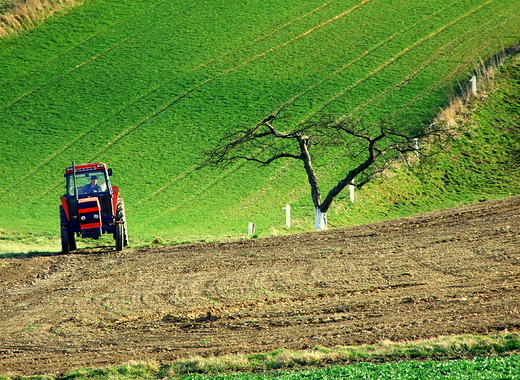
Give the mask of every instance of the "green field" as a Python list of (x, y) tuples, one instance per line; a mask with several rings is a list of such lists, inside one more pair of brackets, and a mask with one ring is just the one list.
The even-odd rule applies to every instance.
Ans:
[(226, 375), (214, 376), (190, 375), (181, 377), (184, 380), (258, 380), (269, 379), (294, 380), (363, 379), (377, 379), (400, 380), (425, 379), (439, 380), (444, 379), (479, 379), (484, 380), (507, 379), (512, 380), (520, 378), (520, 357), (510, 357), (508, 358), (498, 358), (436, 362), (424, 362), (406, 361), (388, 364), (359, 363), (348, 366), (336, 367), (299, 372), (292, 372), (269, 374)]
[(202, 376), (197, 375), (185, 376), (181, 379), (188, 380), (204, 380), (208, 379), (217, 380), (256, 380), (265, 379), (298, 380), (305, 379), (314, 380), (337, 379), (376, 379), (401, 380), (424, 379), (487, 379), (491, 380), (498, 379), (520, 379), (520, 358), (516, 357), (508, 358), (480, 359), (469, 361), (437, 362), (402, 362), (391, 364), (376, 364), (364, 363), (343, 367), (335, 367), (310, 371), (290, 373), (251, 375), (240, 375)]
[(436, 361), (404, 361), (392, 363), (377, 364), (371, 363), (359, 363), (346, 366), (334, 366), (297, 371), (273, 371), (258, 373), (236, 373), (208, 375), (196, 374), (190, 374), (179, 376), (169, 376), (155, 363), (145, 362), (115, 367), (78, 369), (57, 377), (47, 376), (0, 376), (0, 380), (110, 380), (155, 379), (160, 377), (166, 379), (197, 380), (265, 380), (269, 379), (290, 380), (364, 379), (369, 380), (383, 379), (390, 380), (414, 380), (419, 379), (446, 380), (450, 379), (511, 380), (520, 379), (520, 356), (507, 356), (506, 357), (478, 358), (470, 360)]
[[(159, 236), (167, 242), (245, 237), (248, 222), (255, 222), (259, 236), (286, 233), (283, 206), (292, 204), (293, 232), (313, 229), (313, 209), (305, 174), (298, 162), (280, 162), (268, 168), (241, 163), (222, 169), (201, 167), (205, 151), (214, 147), (218, 139), (238, 128), (254, 124), (289, 100), (277, 124), (283, 130), (330, 113), (372, 119), (395, 116), (420, 126), (426, 126), (482, 62), (520, 41), (520, 17), (517, 0), (442, 0), (407, 2), (392, 0), (281, 1), (273, 0), (232, 2), (219, 0), (209, 2), (177, 0), (113, 1), (94, 0), (56, 17), (19, 37), (0, 40), (0, 157), (4, 186), (0, 191), (0, 228), (6, 236), (12, 233), (58, 234), (58, 205), (64, 186), (62, 172), (73, 161), (77, 163), (101, 161), (114, 168), (113, 182), (120, 187), (126, 203), (131, 243), (144, 244)], [(434, 207), (478, 200), (479, 188), (451, 198), (449, 204), (427, 190), (402, 189), (401, 195), (382, 194), (376, 186), (365, 189), (354, 207), (341, 199), (331, 210), (331, 227), (421, 211), (426, 207), (409, 203), (418, 195), (435, 199)], [(338, 156), (316, 161), (326, 191), (349, 165)], [(434, 185), (466, 183), (464, 178), (441, 178)], [(518, 181), (511, 187), (492, 192), (496, 198), (518, 190)]]

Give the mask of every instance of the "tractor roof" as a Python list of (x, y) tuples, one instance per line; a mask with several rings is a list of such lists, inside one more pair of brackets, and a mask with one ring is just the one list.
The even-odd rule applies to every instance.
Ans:
[(102, 163), (87, 163), (89, 164), (84, 164), (71, 166), (67, 167), (66, 172), (67, 174), (72, 173), (74, 168), (76, 172), (84, 172), (98, 170), (102, 170), (107, 168), (106, 164)]

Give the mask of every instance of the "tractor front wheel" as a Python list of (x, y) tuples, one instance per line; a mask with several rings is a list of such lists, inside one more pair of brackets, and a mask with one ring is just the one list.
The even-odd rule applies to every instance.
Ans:
[(121, 251), (123, 250), (125, 238), (124, 233), (124, 225), (121, 223), (116, 223), (115, 228), (115, 233), (116, 249), (117, 251)]

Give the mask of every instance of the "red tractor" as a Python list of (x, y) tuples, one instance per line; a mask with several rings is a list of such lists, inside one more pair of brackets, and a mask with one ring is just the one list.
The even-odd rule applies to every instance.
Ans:
[(61, 197), (60, 215), (61, 223), (61, 234), (62, 252), (66, 254), (77, 249), (76, 242), (76, 236), (97, 239), (104, 233), (113, 234), (116, 244), (116, 250), (121, 251), (128, 243), (125, 212), (123, 200), (120, 196), (118, 187), (110, 185), (109, 179), (112, 174), (112, 169), (107, 167), (104, 163), (93, 163), (78, 165), (71, 164), (64, 175), (66, 179), (66, 194)]

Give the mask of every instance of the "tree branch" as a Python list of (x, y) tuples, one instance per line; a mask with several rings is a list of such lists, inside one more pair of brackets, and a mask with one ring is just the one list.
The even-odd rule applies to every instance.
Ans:
[[(412, 144), (414, 138), (420, 139), (436, 134), (441, 135), (445, 131), (431, 123), (429, 128), (416, 133), (408, 133), (414, 129), (401, 127), (399, 131), (396, 124), (383, 119), (376, 123), (368, 123), (343, 117), (339, 119), (330, 118), (298, 125), (288, 132), (283, 132), (274, 126), (277, 117), (288, 103), (286, 103), (254, 126), (237, 131), (220, 140), (218, 146), (208, 154), (208, 162), (212, 164), (226, 164), (238, 159), (255, 162), (266, 166), (276, 160), (286, 158), (302, 160), (311, 190), (313, 205), (322, 212), (326, 213), (337, 195), (341, 193), (347, 185), (353, 184), (355, 179), (362, 174), (363, 179), (355, 184), (359, 188), (368, 182), (405, 153), (419, 151)], [(327, 194), (322, 203), (318, 178), (313, 166), (313, 161), (309, 148), (316, 147), (318, 154), (324, 154), (328, 148), (337, 152), (337, 148), (343, 148), (341, 157), (346, 158), (352, 167)]]
[(278, 159), (284, 158), (301, 159), (303, 158), (299, 155), (295, 155), (287, 153), (282, 153), (273, 156), (265, 160), (258, 159), (254, 157), (242, 156), (235, 156), (228, 158), (231, 160), (242, 159), (247, 161), (251, 161), (259, 163), (263, 165), (268, 165), (274, 161)]

